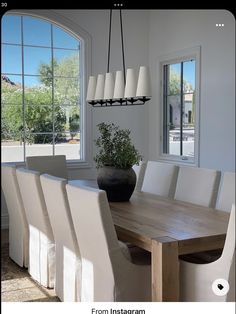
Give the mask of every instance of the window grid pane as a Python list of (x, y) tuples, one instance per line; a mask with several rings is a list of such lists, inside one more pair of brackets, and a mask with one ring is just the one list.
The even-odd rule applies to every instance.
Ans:
[[(9, 39), (3, 47), (2, 62), (2, 101), (3, 124), (2, 131), (3, 161), (24, 161), (24, 156), (56, 154), (64, 148), (67, 159), (80, 159), (80, 65), (80, 41), (59, 27), (40, 19), (24, 16), (17, 16), (19, 21), (18, 30), (19, 35), (16, 40)], [(15, 17), (7, 15), (4, 22)], [(13, 152), (14, 147), (18, 150), (15, 158)], [(10, 121), (6, 123), (10, 112)], [(5, 39), (9, 34), (6, 29)], [(12, 116), (18, 122), (14, 123)], [(24, 67), (22, 72), (22, 63)], [(16, 56), (15, 60), (12, 56)], [(13, 122), (11, 127), (10, 122)]]

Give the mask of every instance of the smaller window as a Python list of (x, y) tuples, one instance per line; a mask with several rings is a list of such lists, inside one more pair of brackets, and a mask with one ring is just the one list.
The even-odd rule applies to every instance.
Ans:
[(197, 70), (198, 60), (198, 54), (179, 58), (165, 60), (162, 64), (162, 102), (163, 112), (162, 119), (163, 123), (162, 144), (162, 157), (164, 158), (194, 163), (197, 163), (198, 147), (198, 102), (199, 82)]

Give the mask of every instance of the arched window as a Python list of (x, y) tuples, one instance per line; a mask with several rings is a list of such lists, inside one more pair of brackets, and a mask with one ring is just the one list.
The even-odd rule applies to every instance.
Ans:
[(1, 80), (2, 87), (1, 108), (2, 116), (1, 120), (2, 162), (18, 162), (25, 161), (25, 156), (42, 155), (51, 155), (65, 154), (68, 160), (83, 160), (83, 138), (82, 103), (82, 74), (84, 64), (81, 51), (83, 44), (83, 40), (77, 38), (66, 30), (46, 20), (25, 15), (5, 15), (2, 19), (2, 57)]

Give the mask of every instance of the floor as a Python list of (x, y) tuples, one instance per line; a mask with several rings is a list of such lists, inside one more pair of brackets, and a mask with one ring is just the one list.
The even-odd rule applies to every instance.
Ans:
[(26, 269), (20, 267), (9, 258), (8, 249), (9, 245), (8, 240), (8, 230), (1, 230), (1, 301), (4, 302), (60, 302), (55, 293), (54, 289), (47, 289), (41, 286), (31, 278)]

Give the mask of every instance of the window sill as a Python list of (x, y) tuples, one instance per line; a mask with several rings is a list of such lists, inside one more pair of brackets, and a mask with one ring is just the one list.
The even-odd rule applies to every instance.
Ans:
[[(69, 162), (67, 159), (67, 168), (70, 169), (81, 169), (79, 168), (86, 169), (90, 169), (92, 168), (92, 164), (90, 162), (84, 161), (75, 160), (75, 161), (70, 160)], [(16, 167), (25, 167), (25, 163), (23, 162), (3, 162), (0, 164), (5, 164), (16, 165)]]
[(85, 168), (89, 169), (89, 168), (91, 169), (92, 168), (92, 164), (90, 162), (84, 161), (74, 160), (76, 161), (69, 160), (71, 161), (67, 161), (67, 168), (70, 169), (87, 169)]
[(188, 157), (182, 156), (183, 157), (173, 155), (169, 155), (163, 154), (161, 155), (160, 155), (158, 159), (163, 162), (173, 163), (174, 164), (185, 165), (189, 165), (195, 167), (199, 166), (198, 165), (198, 162), (193, 158), (192, 157)]

